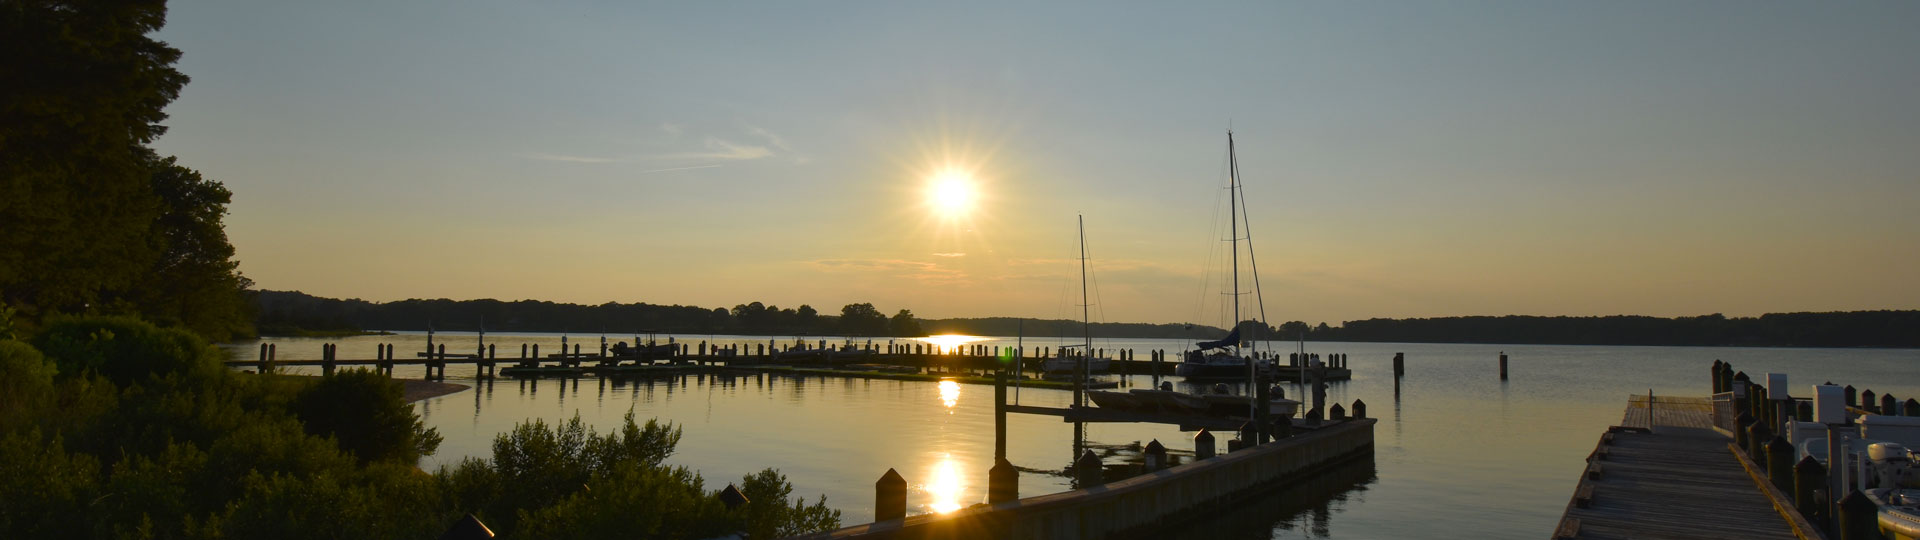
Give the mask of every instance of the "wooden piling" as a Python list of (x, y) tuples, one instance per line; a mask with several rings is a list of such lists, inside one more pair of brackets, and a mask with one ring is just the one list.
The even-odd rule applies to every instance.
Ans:
[(1786, 438), (1777, 436), (1767, 443), (1765, 467), (1770, 481), (1783, 493), (1792, 493), (1794, 486), (1793, 470), (1794, 466), (1793, 460), (1796, 450)]
[(1499, 378), (1504, 381), (1508, 379), (1508, 355), (1502, 351), (1499, 355), (1499, 361), (1498, 365), (1499, 371)]
[(1879, 527), (1879, 507), (1859, 490), (1855, 489), (1839, 501), (1837, 513), (1839, 536), (1840, 540), (1883, 540)]
[(1216, 438), (1209, 430), (1202, 428), (1194, 437), (1194, 450), (1196, 459), (1201, 460), (1213, 458), (1217, 453)]
[(1404, 364), (1404, 353), (1396, 352), (1393, 361), (1393, 373), (1396, 378), (1404, 376), (1405, 371)]
[(1074, 464), (1076, 488), (1083, 489), (1105, 483), (1104, 465), (1101, 459), (1091, 450), (1084, 450)]
[(1352, 409), (1352, 414), (1354, 418), (1359, 419), (1367, 418), (1366, 413), (1366, 405), (1363, 400), (1356, 399), (1353, 404)]
[(890, 468), (876, 483), (875, 522), (880, 522), (905, 518), (906, 512), (907, 484), (903, 477), (894, 469)]
[(1858, 407), (1871, 412), (1878, 412), (1876, 409), (1878, 405), (1876, 398), (1876, 393), (1869, 389), (1861, 391)]
[(1890, 394), (1886, 394), (1881, 396), (1879, 409), (1879, 413), (1885, 415), (1900, 415), (1900, 403), (1895, 397)]
[(1004, 458), (999, 458), (989, 472), (988, 503), (993, 504), (1019, 499), (1018, 478), (1018, 469)]
[(1167, 449), (1156, 439), (1152, 439), (1143, 451), (1143, 456), (1146, 471), (1151, 472), (1169, 467)]
[(1811, 522), (1820, 523), (1824, 521), (1826, 505), (1819, 501), (1816, 491), (1825, 489), (1828, 481), (1826, 468), (1810, 455), (1802, 458), (1793, 468), (1793, 495), (1795, 508)]

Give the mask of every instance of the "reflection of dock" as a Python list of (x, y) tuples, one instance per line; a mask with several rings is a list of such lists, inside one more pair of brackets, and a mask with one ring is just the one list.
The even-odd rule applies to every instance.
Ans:
[[(1154, 423), (1178, 425), (1182, 431), (1195, 431), (1202, 428), (1215, 431), (1231, 431), (1240, 429), (1249, 419), (1241, 417), (1228, 417), (1150, 412), (1120, 411), (1098, 407), (1071, 407), (1061, 408), (1014, 405), (1006, 405), (1005, 410), (1009, 413), (1061, 416), (1063, 422), (1108, 423)], [(1304, 420), (1295, 420), (1295, 426), (1304, 426)]]
[(1610, 429), (1599, 441), (1554, 538), (1797, 538), (1792, 528), (1730, 450), (1732, 439), (1712, 429), (1711, 403), (1706, 399), (1632, 396), (1620, 427)]

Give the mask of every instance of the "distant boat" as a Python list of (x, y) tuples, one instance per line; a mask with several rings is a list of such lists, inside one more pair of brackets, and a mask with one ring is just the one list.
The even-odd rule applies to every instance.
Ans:
[[(1245, 379), (1251, 384), (1259, 384), (1259, 380), (1273, 377), (1274, 367), (1270, 361), (1250, 356), (1242, 352), (1241, 320), (1238, 254), (1240, 241), (1239, 226), (1243, 218), (1238, 211), (1239, 191), (1237, 164), (1232, 136), (1229, 131), (1229, 195), (1230, 221), (1233, 267), (1233, 320), (1229, 323), (1232, 329), (1224, 339), (1197, 343), (1195, 350), (1186, 352), (1174, 371), (1176, 375), (1192, 380), (1201, 379)], [(1249, 238), (1249, 255), (1253, 254)]]
[(1059, 356), (1042, 360), (1043, 376), (1064, 377), (1077, 380), (1087, 380), (1095, 373), (1103, 374), (1109, 371), (1111, 363), (1110, 359), (1092, 357), (1093, 351), (1090, 333), (1090, 313), (1087, 289), (1084, 221), (1081, 217), (1079, 227), (1083, 320), (1083, 334), (1084, 344), (1080, 346), (1081, 354), (1077, 355), (1069, 354), (1070, 345), (1062, 347)]
[[(1069, 375), (1078, 371), (1081, 360), (1086, 354), (1072, 354), (1063, 347), (1061, 355), (1048, 358), (1042, 361), (1042, 370), (1044, 374), (1059, 375)], [(1088, 372), (1094, 374), (1104, 374), (1110, 371), (1111, 359), (1105, 358), (1086, 358)]]

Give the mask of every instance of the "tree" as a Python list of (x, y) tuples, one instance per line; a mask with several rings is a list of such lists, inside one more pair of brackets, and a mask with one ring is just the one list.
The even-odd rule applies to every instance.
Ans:
[(36, 319), (49, 311), (83, 312), (95, 306), (102, 290), (125, 290), (138, 282), (155, 252), (148, 231), (159, 211), (144, 161), (144, 147), (163, 132), (164, 107), (174, 99), (189, 78), (172, 67), (181, 52), (145, 35), (164, 25), (165, 7), (161, 1), (95, 2), (57, 1), (7, 2), (0, 15), (0, 77), (0, 137), (0, 203), (0, 299)]
[(339, 447), (355, 455), (362, 463), (389, 462), (412, 465), (422, 456), (433, 454), (442, 440), (436, 429), (424, 427), (424, 423), (405, 400), (401, 384), (382, 374), (363, 369), (351, 369), (325, 377), (321, 382), (302, 391), (291, 405), (292, 412), (304, 423), (306, 432), (313, 435), (334, 438)]
[(925, 335), (915, 318), (910, 310), (902, 309), (896, 315), (892, 317), (889, 323), (889, 328), (891, 335), (899, 337), (916, 337)]
[(809, 305), (803, 303), (798, 309), (796, 313), (796, 323), (802, 330), (811, 330), (820, 324), (817, 310)]
[(839, 322), (842, 333), (849, 335), (870, 336), (886, 333), (888, 318), (870, 303), (859, 303), (849, 304), (843, 307)]
[(232, 194), (221, 183), (204, 179), (200, 173), (178, 164), (175, 157), (158, 158), (150, 155), (152, 187), (163, 206), (151, 230), (161, 252), (138, 287), (129, 293), (142, 314), (151, 321), (177, 323), (213, 341), (225, 341), (236, 335), (252, 334), (252, 306), (245, 292), (252, 282), (239, 274), (234, 247), (229, 242), (221, 222)]

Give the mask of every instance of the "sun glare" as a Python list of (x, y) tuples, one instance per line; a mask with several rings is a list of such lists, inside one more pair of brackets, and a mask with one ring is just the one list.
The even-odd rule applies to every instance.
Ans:
[(978, 184), (970, 173), (949, 168), (937, 174), (929, 179), (926, 195), (928, 205), (944, 218), (961, 218), (969, 215), (978, 199)]

